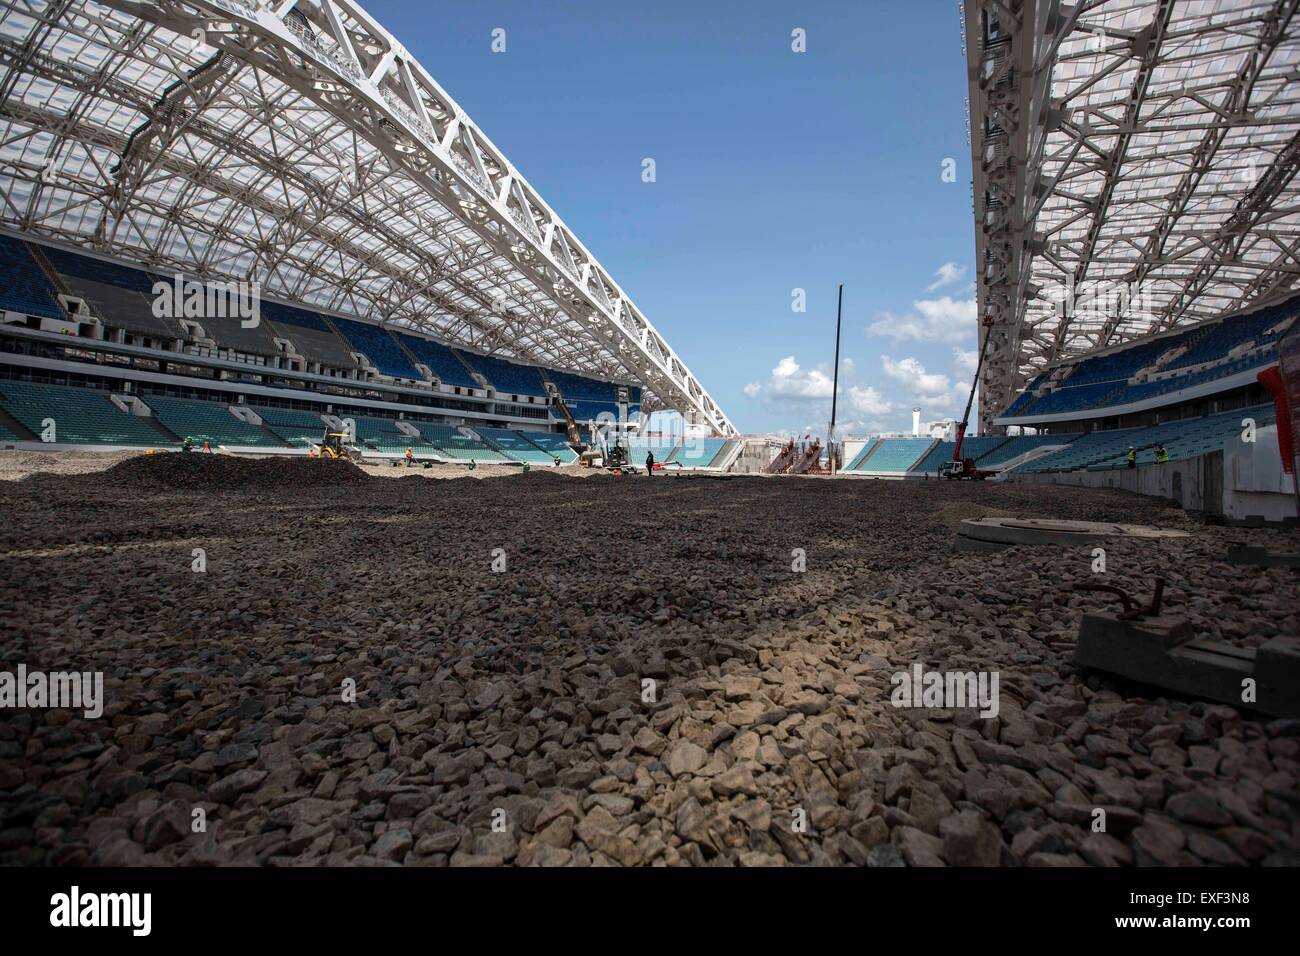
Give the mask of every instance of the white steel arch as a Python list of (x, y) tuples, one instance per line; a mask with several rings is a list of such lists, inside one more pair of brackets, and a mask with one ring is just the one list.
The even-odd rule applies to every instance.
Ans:
[(969, 78), (981, 338), (993, 336), (981, 382), (981, 420), (986, 428), (1031, 376), (1061, 359), (1219, 315), (1284, 294), (1300, 281), (1300, 182), (1300, 0), (965, 0), (964, 11)]
[(485, 135), (399, 42), (352, 0), (108, 0), (0, 1), (0, 224), (206, 278), (258, 279), (268, 292), (347, 313), (373, 316), (482, 351), (642, 385), (644, 410), (669, 406), (724, 435), (737, 434), (733, 425), (677, 354), (574, 234)]

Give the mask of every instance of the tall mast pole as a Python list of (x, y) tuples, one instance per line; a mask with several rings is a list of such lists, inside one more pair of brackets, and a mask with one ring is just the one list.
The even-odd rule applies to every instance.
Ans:
[(837, 408), (839, 359), (841, 334), (842, 316), (843, 284), (838, 285), (837, 319), (833, 376), (832, 411), (828, 433), (828, 453), (830, 472), (835, 474), (835, 459), (834, 442)]

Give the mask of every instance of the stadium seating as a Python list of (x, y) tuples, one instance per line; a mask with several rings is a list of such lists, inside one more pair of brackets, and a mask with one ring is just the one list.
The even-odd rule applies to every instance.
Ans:
[(154, 429), (145, 419), (123, 411), (111, 402), (107, 393), (86, 388), (4, 380), (0, 380), (0, 403), (8, 413), (37, 436), (42, 435), (44, 419), (53, 419), (55, 424), (54, 440), (60, 444), (101, 444), (164, 447), (174, 443)]
[(930, 447), (933, 440), (928, 438), (887, 438), (880, 439), (870, 457), (864, 460), (856, 470), (868, 473), (895, 473), (902, 474), (908, 471)]
[(314, 412), (261, 406), (250, 406), (263, 420), (263, 424), (288, 444), (302, 447), (320, 442), (325, 430), (324, 422), (320, 415)]
[[(566, 404), (572, 410), (576, 404), (589, 405), (595, 408), (606, 405), (617, 409), (617, 388), (614, 384), (562, 371), (548, 370), (547, 376), (559, 391)], [(597, 412), (585, 417), (596, 418)], [(574, 418), (580, 417), (574, 412)]]
[(560, 458), (561, 464), (572, 464), (578, 460), (578, 456), (569, 445), (565, 437), (552, 432), (543, 432), (516, 430), (517, 434), (531, 442), (549, 455)]
[(398, 333), (398, 338), (415, 357), (417, 361), (427, 366), (442, 384), (454, 387), (477, 388), (482, 387), (471, 376), (470, 371), (462, 361), (455, 350), (443, 344), (408, 334)]
[(141, 395), (142, 399), (152, 410), (156, 418), (179, 438), (190, 436), (197, 442), (207, 441), (218, 445), (282, 447), (284, 443), (257, 426), (241, 421), (232, 414), (224, 402), (170, 398), (154, 395)]
[(1034, 392), (1048, 376), (1048, 372), (1042, 372), (1034, 377), (1025, 387), (1023, 391), (1018, 395), (1003, 413), (1004, 416), (1011, 417), (1022, 413), (1034, 399)]
[(58, 248), (42, 246), (41, 250), (51, 265), (67, 284), (72, 285), (78, 280), (90, 280), (100, 284), (113, 286), (151, 296), (154, 284), (160, 279), (144, 269), (135, 268)]
[[(339, 417), (352, 420), (355, 425), (357, 443), (379, 453), (404, 455), (407, 449), (412, 449), (415, 454), (430, 454), (433, 450), (432, 444), (416, 436), (408, 435), (399, 428), (395, 419), (376, 416), (366, 416), (339, 412)], [(410, 424), (418, 426), (419, 422)]]
[(256, 326), (245, 328), (236, 311), (228, 309), (225, 317), (206, 315), (194, 319), (215, 342), (220, 347), (243, 353), (271, 357), (280, 353), (274, 341), (272, 332), (268, 324), (260, 321)]
[(1167, 336), (1102, 356), (1087, 358), (1075, 364), (1069, 376), (1064, 380), (1063, 385), (1073, 387), (1105, 382), (1123, 383), (1141, 370), (1155, 363), (1160, 356), (1181, 344), (1182, 336)]
[(503, 453), (481, 441), (466, 436), (455, 427), (450, 425), (422, 422), (412, 422), (426, 439), (430, 442), (443, 457), (466, 461), (473, 460), (479, 463), (504, 463), (510, 461)]
[[(1175, 335), (1140, 343), (1104, 356), (1096, 356), (1076, 363), (1060, 387), (1036, 400), (1032, 394), (1048, 373), (1039, 374), (1008, 407), (1001, 417), (1036, 416), (1118, 407), (1159, 397), (1259, 368), (1277, 360), (1275, 330), (1300, 311), (1300, 296), (1244, 316), (1230, 316)], [(1138, 371), (1153, 366), (1161, 356), (1180, 346), (1187, 351), (1156, 369), (1157, 374), (1187, 370), (1183, 373), (1139, 383), (1129, 382)], [(1250, 344), (1250, 352), (1224, 362), (1230, 353)], [(1209, 362), (1220, 362), (1210, 368), (1196, 368)]]
[(1102, 402), (1110, 395), (1123, 388), (1122, 383), (1110, 382), (1097, 382), (1091, 384), (1076, 386), (1065, 385), (1048, 393), (1022, 409), (1022, 413), (1030, 415), (1039, 415), (1079, 411), (1089, 409)]
[(668, 460), (680, 443), (676, 438), (654, 436), (656, 437), (628, 437), (625, 443), (628, 449), (630, 463), (643, 468), (647, 453), (653, 453), (654, 458), (657, 463), (662, 463)]
[(1188, 418), (1147, 427), (1087, 433), (1074, 440), (1066, 449), (1028, 462), (1013, 470), (1019, 473), (1037, 473), (1079, 470), (1108, 470), (1126, 467), (1127, 448), (1132, 445), (1137, 452), (1138, 465), (1156, 462), (1156, 444), (1164, 444), (1172, 462), (1224, 448), (1227, 443), (1240, 435), (1242, 418), (1251, 417), (1262, 427), (1275, 421), (1273, 405), (1263, 405), (1204, 417)]
[(1219, 322), (1198, 328), (1189, 333), (1189, 343), (1196, 337), (1187, 352), (1169, 364), (1168, 369), (1184, 368), (1225, 357), (1233, 349), (1247, 342), (1253, 342), (1256, 346), (1274, 342), (1276, 334), (1268, 334), (1268, 329), (1297, 312), (1298, 304), (1294, 302), (1286, 302), (1239, 317), (1230, 316)]
[(619, 406), (612, 402), (584, 401), (566, 401), (566, 404), (575, 421), (583, 423), (602, 420), (602, 415), (606, 420), (619, 421)]
[(8, 237), (0, 236), (0, 311), (9, 310), (52, 319), (62, 319), (67, 318), (55, 297), (55, 291), (48, 278), (33, 258), (23, 242)]
[(709, 467), (722, 451), (727, 442), (724, 438), (696, 438), (686, 437), (669, 460), (676, 465), (687, 468), (704, 468)]
[[(909, 470), (915, 473), (936, 473), (948, 462), (952, 461), (956, 443), (952, 441), (941, 441), (920, 461)], [(993, 451), (1008, 440), (1004, 436), (971, 436), (963, 440), (963, 458), (968, 457), (978, 460), (981, 456)]]
[(555, 457), (514, 431), (508, 429), (477, 427), (473, 430), (488, 443), (508, 457), (518, 461), (543, 464), (552, 464)]
[(1002, 444), (986, 452), (975, 460), (979, 468), (989, 470), (1000, 470), (1002, 465), (1036, 448), (1046, 445), (1068, 444), (1078, 438), (1081, 433), (1061, 433), (1018, 436), (1009, 438)]
[(43, 247), (42, 252), (71, 292), (87, 301), (93, 314), (98, 317), (109, 327), (165, 339), (177, 339), (183, 335), (175, 319), (153, 315), (153, 285), (159, 279), (146, 271), (52, 247)]
[(493, 356), (485, 356), (458, 349), (459, 354), (477, 371), (489, 381), (498, 392), (546, 397), (539, 369), (535, 367), (512, 362)]
[(344, 342), (319, 314), (303, 309), (263, 300), (261, 304), (261, 314), (264, 321), (270, 323), (273, 333), (292, 342), (297, 352), (311, 361), (335, 368), (352, 369), (358, 365)]
[(423, 377), (413, 366), (397, 340), (386, 329), (349, 319), (335, 318), (333, 322), (340, 332), (354, 349), (365, 354), (382, 374), (397, 378), (403, 378), (422, 381)]
[(850, 462), (843, 470), (848, 471), (858, 470), (864, 461), (878, 442), (878, 439), (873, 438), (868, 440)]

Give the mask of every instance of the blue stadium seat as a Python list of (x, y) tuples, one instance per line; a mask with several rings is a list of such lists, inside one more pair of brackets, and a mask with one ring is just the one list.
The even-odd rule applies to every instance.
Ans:
[(33, 258), (23, 242), (0, 235), (0, 311), (8, 310), (51, 319), (67, 319), (55, 296), (55, 291), (48, 278)]
[(399, 332), (398, 338), (416, 358), (420, 362), (428, 366), (430, 370), (444, 385), (467, 388), (478, 388), (482, 387), (472, 377), (469, 370), (459, 357), (456, 351), (446, 345), (427, 339)]
[(397, 341), (386, 329), (349, 319), (334, 318), (332, 322), (354, 349), (366, 355), (380, 372), (391, 377), (422, 381), (423, 377), (414, 367)]
[(485, 377), (498, 392), (541, 397), (546, 397), (540, 370), (535, 367), (517, 363), (493, 356), (487, 356), (458, 349), (459, 354), (477, 371)]
[(861, 462), (857, 470), (869, 473), (906, 473), (931, 446), (932, 438), (887, 438), (880, 439), (870, 457)]

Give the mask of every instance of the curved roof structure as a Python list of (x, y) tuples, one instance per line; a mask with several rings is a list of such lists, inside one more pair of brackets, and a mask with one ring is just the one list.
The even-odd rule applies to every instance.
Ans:
[(394, 37), (351, 0), (103, 0), (0, 0), (0, 225), (201, 277), (258, 280), (270, 294), (424, 330), (452, 344), (643, 386), (643, 408), (670, 407), (724, 435), (736, 430), (689, 369), (582, 243), (484, 134)]
[(981, 420), (987, 427), (1033, 374), (1060, 359), (1208, 318), (1283, 294), (1300, 279), (1300, 210), (1296, 174), (1300, 159), (1300, 0), (1082, 0), (1072, 5), (1046, 0), (966, 0), (965, 19), (969, 76), (981, 337), (993, 336), (981, 385)]

